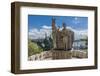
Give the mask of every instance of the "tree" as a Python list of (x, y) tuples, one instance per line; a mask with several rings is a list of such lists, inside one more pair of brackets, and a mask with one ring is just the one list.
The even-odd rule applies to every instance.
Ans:
[(53, 49), (53, 41), (51, 37), (47, 37), (46, 39), (45, 37), (43, 44), (44, 42), (45, 48), (44, 46), (44, 50), (46, 50), (46, 51), (51, 49), (52, 47)]
[(39, 53), (43, 51), (43, 50), (39, 45), (38, 47), (37, 43), (35, 43), (30, 40), (29, 39), (28, 46), (28, 56), (32, 56), (31, 55)]

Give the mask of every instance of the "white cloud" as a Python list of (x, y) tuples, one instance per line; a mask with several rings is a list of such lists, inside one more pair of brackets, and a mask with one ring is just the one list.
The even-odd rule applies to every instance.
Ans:
[(51, 26), (49, 26), (43, 25), (42, 28), (45, 29), (51, 29)]
[[(43, 25), (45, 26), (42, 26), (40, 30), (36, 28), (31, 29), (29, 32), (29, 38), (34, 39), (45, 38), (45, 34), (47, 34), (47, 36), (50, 36), (52, 32), (51, 26)], [(69, 29), (73, 31), (74, 31), (75, 37), (74, 35), (75, 40), (78, 39), (82, 38), (88, 35), (88, 31), (86, 30), (77, 30), (70, 27), (66, 27)], [(62, 29), (61, 27), (60, 29)]]
[(44, 27), (43, 25), (41, 29), (34, 28), (29, 31), (29, 38), (32, 39), (36, 39), (43, 38), (41, 39), (45, 38), (45, 35), (50, 36), (51, 32), (52, 31), (50, 26), (48, 26), (44, 25)]
[(80, 23), (80, 21), (78, 17), (75, 17), (73, 21), (71, 21), (75, 24), (76, 24)]
[(76, 20), (78, 20), (78, 17), (73, 18)]
[(76, 41), (76, 39), (78, 39), (83, 38), (87, 36), (88, 36), (88, 30), (87, 29), (83, 30), (77, 30), (70, 27), (66, 27), (69, 29), (73, 31), (75, 35), (74, 37)]

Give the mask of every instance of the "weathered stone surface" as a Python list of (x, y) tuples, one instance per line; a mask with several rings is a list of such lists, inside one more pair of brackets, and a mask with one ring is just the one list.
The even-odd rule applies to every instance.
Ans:
[(71, 50), (74, 39), (74, 32), (66, 28), (65, 23), (63, 23), (62, 27), (63, 25), (63, 29), (61, 31), (59, 27), (58, 29), (55, 25), (55, 19), (52, 19), (52, 31), (53, 43), (54, 49), (60, 49), (67, 50), (65, 51)]
[(71, 51), (65, 51), (61, 50), (63, 51), (59, 50), (61, 51), (57, 50), (56, 51), (52, 51), (52, 59), (71, 59), (72, 58), (72, 54)]
[(81, 51), (65, 51), (61, 50), (63, 51), (59, 50), (53, 50), (51, 51), (46, 51), (39, 53), (41, 54), (36, 54), (29, 57), (28, 60), (32, 61), (33, 60), (51, 60), (62, 59), (66, 59), (79, 58), (88, 58), (88, 56), (87, 52)]
[(88, 53), (83, 51), (72, 51), (72, 56), (78, 58), (88, 58)]
[(46, 51), (39, 53), (41, 54), (36, 54), (29, 57), (28, 60), (31, 60), (29, 61), (34, 60), (44, 60), (47, 59), (45, 60), (50, 59), (52, 60), (57, 59), (71, 59), (72, 58), (72, 54), (71, 51), (63, 51), (59, 50), (61, 51), (57, 50), (55, 51), (53, 50), (51, 51)]
[(42, 52), (38, 54), (33, 55), (29, 57), (28, 58), (29, 61), (34, 60), (44, 60), (48, 58), (51, 58), (52, 60), (52, 55), (51, 51), (46, 51)]

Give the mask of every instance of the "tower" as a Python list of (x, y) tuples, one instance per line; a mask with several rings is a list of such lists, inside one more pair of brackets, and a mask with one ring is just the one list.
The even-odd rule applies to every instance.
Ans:
[(56, 46), (56, 31), (55, 20), (57, 19), (53, 18), (52, 19), (52, 31), (53, 43), (53, 47), (55, 50)]
[(56, 30), (55, 21), (57, 19), (53, 18), (52, 19), (52, 30)]

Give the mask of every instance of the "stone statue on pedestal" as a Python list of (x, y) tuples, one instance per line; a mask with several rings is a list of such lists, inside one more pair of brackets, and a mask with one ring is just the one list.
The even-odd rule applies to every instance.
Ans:
[(58, 29), (55, 24), (55, 20), (56, 19), (52, 18), (52, 30), (53, 44), (53, 48), (57, 50), (60, 50), (67, 51), (71, 50), (74, 39), (74, 32), (69, 29), (66, 28), (66, 24), (64, 23), (62, 24), (63, 28), (61, 31), (59, 26)]

